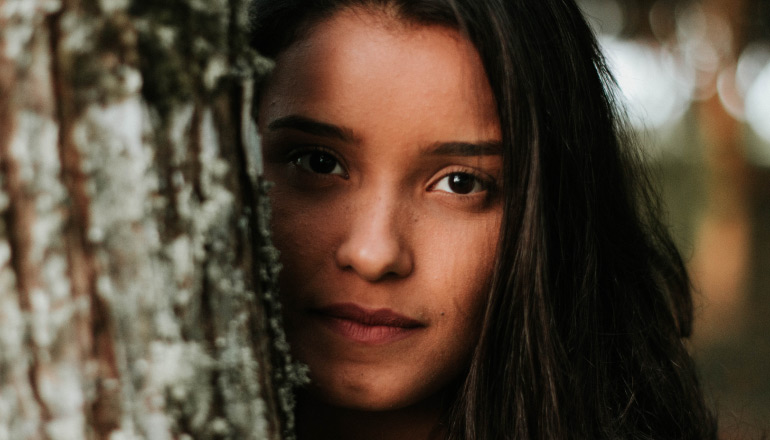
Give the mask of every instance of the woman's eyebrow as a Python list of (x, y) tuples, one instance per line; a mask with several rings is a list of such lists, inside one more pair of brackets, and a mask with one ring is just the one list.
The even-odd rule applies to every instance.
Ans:
[(499, 141), (482, 141), (477, 143), (469, 142), (438, 142), (431, 145), (423, 151), (423, 154), (434, 156), (479, 156), (502, 155), (502, 143)]
[(351, 129), (315, 120), (304, 116), (296, 115), (289, 115), (275, 120), (268, 124), (268, 129), (272, 130), (285, 129), (291, 129), (300, 131), (312, 135), (330, 138), (335, 138), (342, 141), (351, 143), (356, 142), (357, 138)]

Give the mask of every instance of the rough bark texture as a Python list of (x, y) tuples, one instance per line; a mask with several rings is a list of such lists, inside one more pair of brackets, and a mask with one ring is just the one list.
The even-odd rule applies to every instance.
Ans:
[(250, 115), (254, 76), (269, 66), (246, 47), (247, 0), (0, 0), (0, 440), (41, 439), (274, 439), (291, 437), (291, 387), (304, 373), (292, 365), (280, 325), (280, 310), (275, 298), (276, 254), (268, 238), (256, 132)]

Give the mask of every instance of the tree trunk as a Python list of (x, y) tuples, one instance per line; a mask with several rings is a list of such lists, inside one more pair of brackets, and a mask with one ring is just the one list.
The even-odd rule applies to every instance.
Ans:
[(246, 45), (247, 0), (0, 0), (0, 440), (39, 439), (289, 439), (292, 431), (292, 388), (305, 374), (290, 362), (280, 322), (280, 307), (275, 297), (276, 253), (269, 240), (257, 136), (251, 113), (254, 79), (269, 66)]

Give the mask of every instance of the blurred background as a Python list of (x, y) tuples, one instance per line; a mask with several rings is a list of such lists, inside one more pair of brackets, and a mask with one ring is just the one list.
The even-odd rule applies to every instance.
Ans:
[(763, 432), (770, 436), (770, 0), (578, 0), (599, 36), (606, 56), (620, 87), (629, 116), (661, 185), (668, 223), (689, 266), (695, 287), (696, 323), (690, 349), (698, 364), (706, 396), (719, 415), (721, 439), (759, 439)]

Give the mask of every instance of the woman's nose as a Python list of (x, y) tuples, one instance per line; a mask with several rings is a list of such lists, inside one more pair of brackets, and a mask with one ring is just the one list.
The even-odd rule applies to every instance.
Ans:
[(403, 229), (403, 217), (398, 214), (395, 204), (381, 200), (371, 199), (358, 208), (353, 210), (352, 217), (347, 221), (348, 227), (344, 240), (337, 250), (335, 256), (338, 267), (344, 270), (350, 270), (356, 273), (365, 280), (372, 282), (388, 278), (402, 278), (407, 276), (412, 272), (414, 263), (412, 254), (407, 242), (408, 236)]

